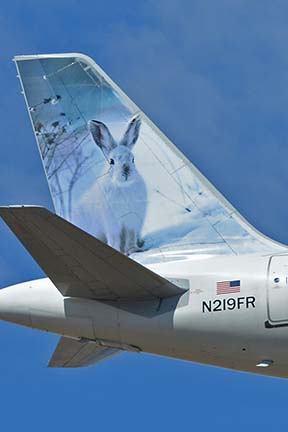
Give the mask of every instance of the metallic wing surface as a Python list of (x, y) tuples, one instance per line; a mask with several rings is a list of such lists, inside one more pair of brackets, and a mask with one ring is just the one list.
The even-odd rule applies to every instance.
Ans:
[(142, 300), (164, 298), (182, 294), (186, 291), (176, 286), (167, 280), (127, 257), (58, 216), (41, 207), (23, 207), (0, 207), (0, 215), (58, 289), (65, 296), (78, 297), (101, 300)]
[(120, 351), (113, 348), (102, 346), (92, 341), (80, 340), (73, 339), (65, 337), (61, 337), (53, 354), (49, 362), (48, 367), (53, 368), (73, 368), (84, 367), (96, 364), (119, 353)]

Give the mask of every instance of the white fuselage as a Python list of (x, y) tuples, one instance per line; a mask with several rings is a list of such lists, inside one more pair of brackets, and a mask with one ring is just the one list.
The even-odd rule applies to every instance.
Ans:
[[(170, 298), (162, 301), (130, 302), (122, 303), (104, 302), (79, 298), (63, 297), (49, 279), (44, 279), (27, 282), (9, 287), (0, 291), (0, 318), (5, 320), (62, 335), (93, 340), (103, 340), (122, 348), (129, 347), (136, 350), (235, 369), (268, 375), (288, 377), (288, 255), (266, 256), (242, 256), (220, 257), (199, 256), (182, 261), (165, 263), (151, 266), (152, 270), (176, 283), (189, 285), (189, 290), (180, 298)], [(221, 294), (217, 293), (217, 283), (224, 281), (239, 281), (239, 292)], [(266, 368), (260, 368), (255, 365), (267, 360), (273, 364)]]

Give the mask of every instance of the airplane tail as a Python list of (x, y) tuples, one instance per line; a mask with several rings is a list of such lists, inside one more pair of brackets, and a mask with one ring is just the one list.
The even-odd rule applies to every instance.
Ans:
[(55, 207), (56, 213), (121, 252), (144, 264), (185, 258), (192, 254), (232, 254), (281, 252), (285, 247), (266, 237), (253, 228), (199, 172), (195, 167), (159, 130), (147, 117), (90, 58), (81, 54), (60, 54), (52, 55), (16, 56), (15, 61)]

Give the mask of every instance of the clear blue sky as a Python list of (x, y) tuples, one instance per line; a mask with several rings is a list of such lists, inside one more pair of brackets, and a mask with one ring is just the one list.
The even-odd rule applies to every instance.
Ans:
[[(266, 234), (288, 244), (288, 208), (287, 195), (288, 173), (288, 2), (284, 0), (147, 0), (143, 1), (121, 0), (90, 1), (84, 0), (11, 0), (2, 2), (0, 14), (0, 109), (1, 113), (0, 144), (0, 204), (37, 204), (52, 207), (44, 175), (13, 63), (10, 59), (16, 54), (80, 51), (92, 56), (126, 92), (181, 149), (249, 221)], [(261, 377), (147, 355), (124, 354), (92, 368), (76, 370), (48, 370), (46, 364), (57, 342), (56, 336), (0, 322), (0, 387), (1, 431), (84, 431), (88, 430), (159, 431), (189, 430), (256, 431), (287, 430), (288, 381)], [(4, 286), (41, 276), (41, 271), (1, 221), (0, 226), (0, 285)]]

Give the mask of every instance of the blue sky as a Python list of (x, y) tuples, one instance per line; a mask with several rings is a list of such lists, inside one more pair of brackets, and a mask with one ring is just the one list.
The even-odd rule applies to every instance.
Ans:
[[(1, 130), (0, 189), (1, 204), (31, 203), (53, 208), (12, 59), (15, 54), (80, 51), (92, 56), (105, 70), (180, 148), (250, 222), (263, 232), (277, 240), (288, 243), (287, 161), (288, 157), (288, 29), (287, 25), (288, 5), (287, 1), (247, 0), (149, 0), (137, 2), (131, 0), (81, 1), (10, 0), (2, 2), (0, 13)], [(287, 381), (278, 379), (266, 378), (147, 355), (124, 354), (93, 368), (78, 370), (48, 370), (46, 364), (57, 342), (58, 337), (0, 322), (0, 332), (2, 351), (0, 359), (0, 378), (1, 428), (8, 431), (112, 430), (138, 431), (213, 430), (277, 430), (288, 426), (287, 409)], [(0, 257), (1, 287), (41, 276), (41, 271), (1, 221), (0, 228)]]

